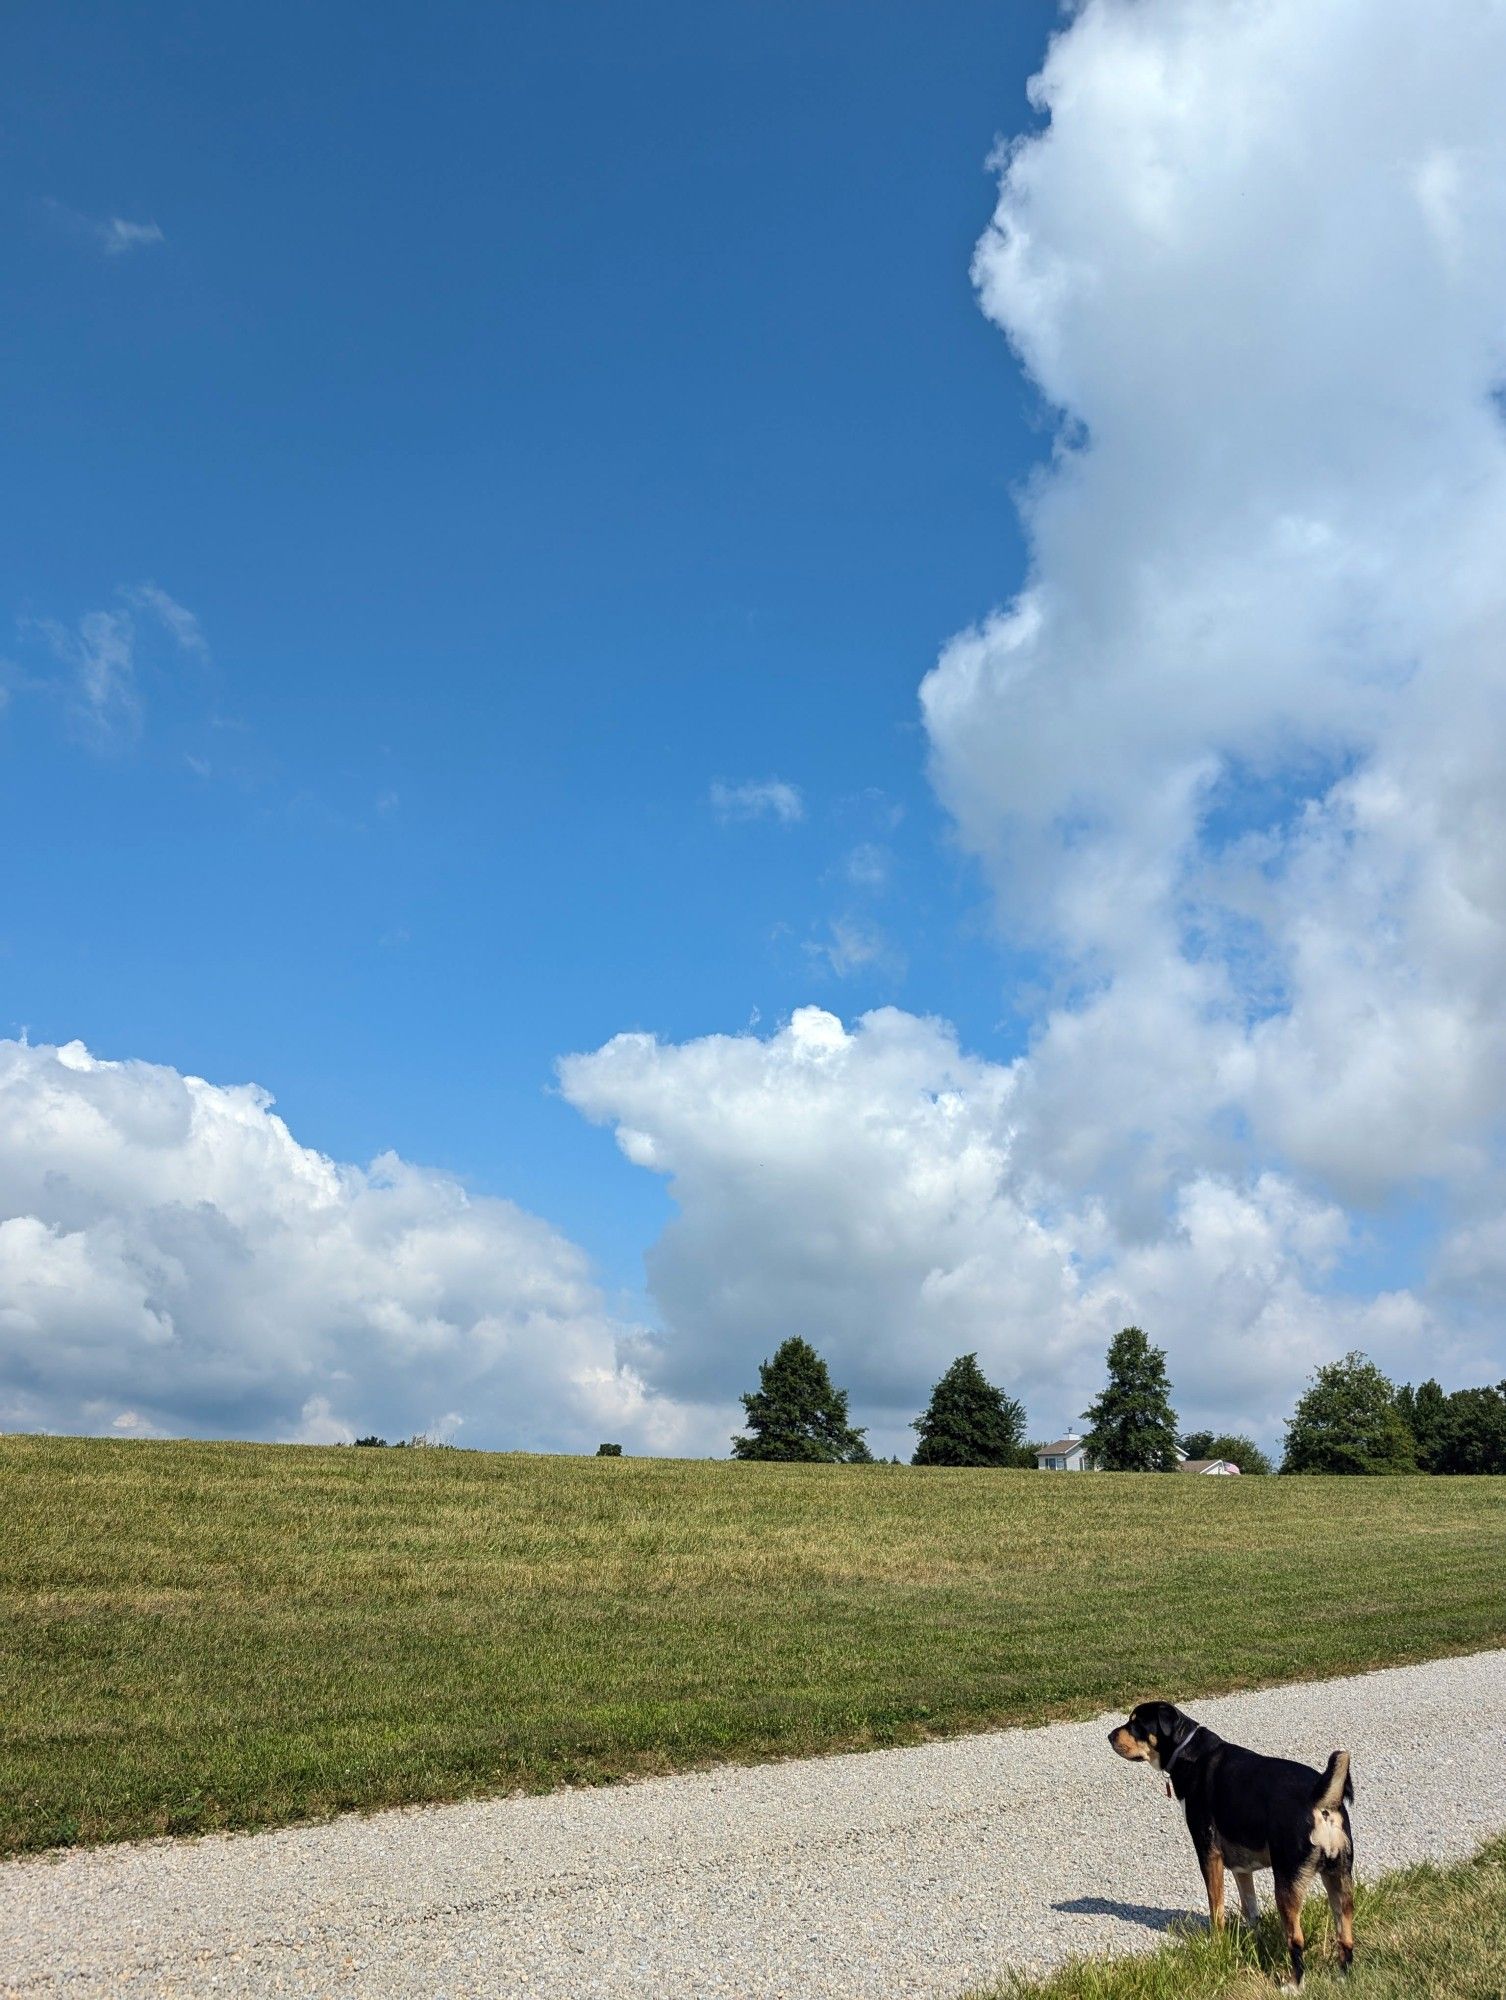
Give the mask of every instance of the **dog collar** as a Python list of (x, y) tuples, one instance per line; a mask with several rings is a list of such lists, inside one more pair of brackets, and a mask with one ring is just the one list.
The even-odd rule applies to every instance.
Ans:
[(1182, 1740), (1174, 1750), (1171, 1756), (1163, 1767), (1163, 1772), (1169, 1774), (1170, 1770), (1190, 1745), (1196, 1735), (1202, 1732), (1203, 1725), (1195, 1725)]

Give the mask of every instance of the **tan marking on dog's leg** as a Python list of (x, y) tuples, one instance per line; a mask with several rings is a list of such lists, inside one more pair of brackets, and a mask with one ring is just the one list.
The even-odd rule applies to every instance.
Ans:
[(1240, 1898), (1242, 1916), (1245, 1923), (1253, 1927), (1259, 1922), (1259, 1904), (1253, 1870), (1235, 1869), (1234, 1874)]
[(1292, 1977), (1283, 1990), (1295, 1991), (1302, 1984), (1305, 1946), (1301, 1919), (1307, 1884), (1305, 1880), (1294, 1880), (1277, 1875), (1275, 1886), (1275, 1897), (1290, 1955)]
[(1354, 1948), (1353, 1922), (1354, 1900), (1352, 1874), (1346, 1869), (1325, 1871), (1325, 1883), (1333, 1919), (1340, 1965), (1347, 1972), (1353, 1960)]
[(1225, 1866), (1222, 1852), (1214, 1845), (1203, 1860), (1202, 1869), (1209, 1902), (1210, 1926), (1214, 1931), (1223, 1930), (1225, 1919), (1224, 1901), (1225, 1897)]

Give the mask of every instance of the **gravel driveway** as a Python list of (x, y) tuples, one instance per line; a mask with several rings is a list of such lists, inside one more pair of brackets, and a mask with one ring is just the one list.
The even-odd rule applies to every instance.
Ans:
[[(489, 2000), (508, 1995), (707, 2000), (709, 1996), (954, 1996), (1016, 1964), (1046, 1965), (1080, 1951), (1146, 1948), (1173, 1917), (1203, 1908), (1201, 1886), (1181, 1817), (1156, 1783), (1109, 1753), (1102, 1719), (872, 1753), (715, 1771), (606, 1789), (390, 1813), (269, 1834), (156, 1843), (25, 1859), (0, 1866), (0, 1991), (8, 1995), (347, 1995)], [(1315, 1763), (1340, 1744), (1354, 1752), (1356, 1853), (1362, 1876), (1424, 1858), (1464, 1855), (1506, 1825), (1506, 1651), (1184, 1705), (1227, 1736)]]

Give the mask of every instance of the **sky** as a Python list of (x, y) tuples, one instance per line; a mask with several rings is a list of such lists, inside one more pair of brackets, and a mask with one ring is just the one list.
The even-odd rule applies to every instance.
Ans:
[(952, 5), (355, 9), (26, 9), (0, 29), (6, 456), (0, 599), (0, 1427), (322, 1440), (424, 1429), (486, 1447), (723, 1453), (759, 1364), (791, 1332), (822, 1348), (878, 1451), (907, 1454), (929, 1384), (966, 1350), (1053, 1436), (1087, 1405), (1113, 1331), (1134, 1320), (1165, 1348), (1182, 1418), (1272, 1441), (1312, 1367), (1361, 1346), (1398, 1377), (1460, 1386), (1506, 1375), (1506, 716), (1506, 134), (1506, 16), (1482, 3), (1100, 0), (1078, 7)]

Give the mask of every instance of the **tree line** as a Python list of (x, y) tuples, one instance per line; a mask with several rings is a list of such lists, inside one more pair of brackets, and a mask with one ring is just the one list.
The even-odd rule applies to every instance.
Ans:
[[(1437, 1380), (1396, 1388), (1368, 1356), (1353, 1352), (1316, 1370), (1287, 1424), (1281, 1473), (1506, 1473), (1506, 1384), (1444, 1392)], [(1142, 1329), (1130, 1326), (1116, 1334), (1106, 1355), (1106, 1385), (1082, 1416), (1090, 1427), (1080, 1441), (1089, 1461), (1103, 1470), (1175, 1472), (1182, 1459), (1227, 1459), (1245, 1474), (1270, 1473), (1272, 1464), (1254, 1441), (1243, 1435), (1180, 1431), (1163, 1349), (1153, 1346)], [(793, 1336), (760, 1369), (759, 1389), (742, 1395), (746, 1431), (732, 1439), (733, 1457), (750, 1461), (872, 1463), (864, 1428), (850, 1424), (847, 1393), (833, 1384), (825, 1361), (806, 1340)], [(935, 1384), (925, 1411), (912, 1422), (919, 1438), (911, 1463), (936, 1466), (1034, 1467), (1038, 1447), (1026, 1441), (1024, 1405), (985, 1377), (973, 1352), (958, 1357)]]

